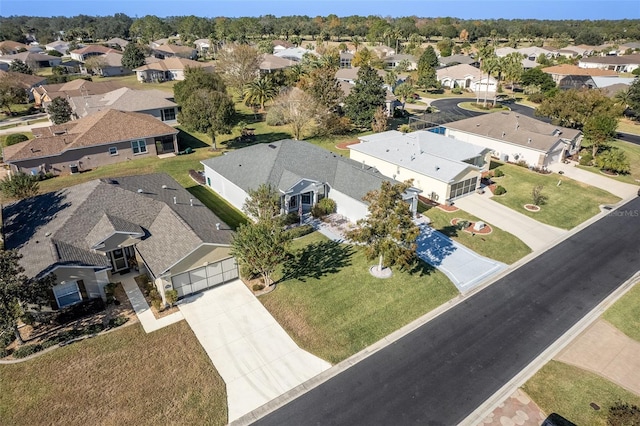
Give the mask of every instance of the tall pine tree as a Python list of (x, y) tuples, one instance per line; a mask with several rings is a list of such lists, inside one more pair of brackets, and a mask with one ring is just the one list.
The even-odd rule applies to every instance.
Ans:
[(368, 66), (362, 66), (359, 70), (355, 85), (345, 100), (345, 114), (357, 127), (366, 128), (371, 128), (374, 116), (377, 109), (384, 106), (385, 100), (386, 90), (383, 85), (383, 78), (379, 76), (376, 70)]

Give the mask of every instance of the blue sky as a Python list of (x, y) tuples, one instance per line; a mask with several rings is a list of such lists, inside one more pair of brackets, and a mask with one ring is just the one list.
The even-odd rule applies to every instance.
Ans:
[(525, 0), (347, 0), (340, 1), (326, 0), (188, 0), (123, 1), (114, 0), (0, 0), (0, 16), (22, 15), (33, 16), (72, 16), (80, 14), (100, 16), (124, 13), (132, 17), (141, 17), (148, 14), (159, 16), (174, 16), (191, 15), (211, 17), (220, 16), (236, 17), (241, 16), (256, 16), (271, 14), (277, 16), (294, 15), (325, 16), (332, 13), (339, 16), (360, 15), (439, 17), (448, 16), (466, 19), (504, 18), (561, 19), (640, 19), (640, 0), (539, 0), (535, 1)]

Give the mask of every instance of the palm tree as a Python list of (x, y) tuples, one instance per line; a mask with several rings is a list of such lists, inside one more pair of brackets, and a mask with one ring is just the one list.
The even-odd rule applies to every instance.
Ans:
[(356, 35), (354, 35), (351, 40), (352, 44), (354, 45), (355, 51), (356, 53), (358, 50), (358, 48), (361, 43), (360, 37), (359, 37)]
[(278, 94), (278, 89), (269, 75), (264, 75), (247, 84), (244, 90), (244, 100), (247, 105), (260, 105), (261, 110), (264, 110), (265, 103), (275, 98)]
[(496, 66), (497, 60), (493, 46), (488, 44), (480, 48), (479, 54), (481, 62), (480, 70), (487, 73), (487, 80), (485, 88), (485, 96), (483, 106), (486, 107), (486, 103), (488, 95), (488, 89), (490, 76), (491, 72), (494, 68)]
[(397, 82), (398, 78), (398, 77), (397, 73), (393, 70), (388, 70), (390, 71), (387, 71), (383, 79), (385, 84), (386, 84), (393, 90)]
[(622, 89), (615, 94), (614, 99), (620, 104), (625, 107), (625, 109), (629, 108), (629, 102), (631, 98), (631, 94), (629, 89)]
[(512, 52), (506, 56), (501, 59), (502, 63), (502, 69), (505, 79), (511, 82), (512, 93), (514, 93), (514, 86), (516, 81), (519, 81), (524, 71), (522, 64), (522, 60), (524, 57), (524, 55), (517, 52)]
[(411, 97), (416, 89), (409, 83), (405, 82), (397, 86), (394, 91), (394, 94), (400, 98), (402, 102), (402, 107), (404, 111), (406, 101), (410, 95)]

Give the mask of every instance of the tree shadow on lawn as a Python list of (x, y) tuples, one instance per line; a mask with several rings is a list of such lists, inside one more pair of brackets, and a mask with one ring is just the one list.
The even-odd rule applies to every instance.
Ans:
[(412, 275), (417, 275), (421, 277), (428, 276), (432, 274), (436, 271), (435, 267), (422, 260), (418, 258), (412, 265), (411, 268), (407, 269), (407, 272)]
[(186, 131), (178, 128), (179, 132), (177, 136), (179, 149), (183, 150), (189, 147), (193, 149), (200, 148), (208, 147), (209, 145), (204, 142)]
[(448, 225), (436, 230), (450, 238), (457, 237), (459, 229), (458, 230), (457, 226), (452, 225)]
[(351, 260), (354, 250), (352, 246), (332, 241), (324, 241), (311, 244), (291, 255), (291, 259), (286, 262), (283, 269), (283, 276), (280, 281), (284, 281), (290, 279), (297, 279), (305, 283), (308, 278), (319, 279), (324, 276), (337, 273), (343, 268), (351, 265)]
[(276, 133), (257, 134), (250, 139), (245, 141), (241, 137), (237, 137), (221, 143), (219, 144), (224, 146), (229, 149), (236, 149), (250, 146), (254, 145), (274, 142), (285, 139), (291, 139), (291, 135), (287, 133), (281, 132), (274, 132)]

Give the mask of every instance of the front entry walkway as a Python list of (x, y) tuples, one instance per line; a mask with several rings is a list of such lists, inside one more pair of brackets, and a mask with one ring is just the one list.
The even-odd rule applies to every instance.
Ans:
[(540, 250), (548, 246), (554, 241), (567, 234), (568, 231), (541, 223), (521, 213), (515, 211), (501, 204), (490, 199), (492, 195), (490, 190), (482, 194), (474, 193), (459, 199), (455, 201), (455, 206), (519, 238), (534, 251)]
[(420, 225), (421, 233), (416, 241), (417, 246), (416, 252), (421, 259), (445, 273), (463, 295), (473, 289), (490, 277), (504, 270), (507, 266), (500, 262), (481, 256), (473, 251), (451, 239), (427, 225)]
[(261, 406), (331, 367), (329, 363), (299, 348), (295, 343), (251, 292), (242, 281), (236, 280), (198, 294), (186, 298), (178, 304), (185, 318), (226, 384), (228, 403), (229, 423)]

